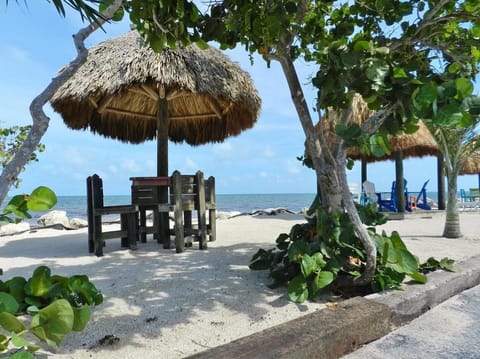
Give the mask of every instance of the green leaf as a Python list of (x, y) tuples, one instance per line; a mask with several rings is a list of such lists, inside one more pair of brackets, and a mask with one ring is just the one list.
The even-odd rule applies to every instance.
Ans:
[(303, 276), (299, 275), (298, 275), (291, 280), (288, 285), (288, 295), (290, 299), (291, 300), (298, 303), (302, 303), (306, 300), (308, 299), (308, 286), (306, 280)]
[(415, 256), (407, 250), (390, 248), (395, 252), (397, 258), (396, 263), (392, 263), (388, 265), (391, 268), (400, 273), (412, 274), (418, 272), (418, 262)]
[(47, 187), (41, 186), (35, 189), (28, 198), (27, 205), (27, 209), (34, 211), (43, 211), (51, 209), (57, 202), (57, 198), (54, 192)]
[(397, 231), (393, 231), (390, 237), (390, 240), (394, 248), (398, 249), (402, 249), (407, 250), (407, 248), (405, 244), (401, 239), (399, 234)]
[(388, 142), (385, 137), (381, 134), (375, 134), (371, 136), (370, 137), (369, 141), (370, 145), (370, 150), (373, 155), (377, 157), (382, 157), (386, 155), (386, 154), (390, 154), (390, 151), (387, 144)]
[(455, 86), (460, 99), (462, 99), (471, 95), (474, 89), (474, 87), (470, 79), (462, 78), (457, 78), (455, 81)]
[(50, 279), (50, 269), (45, 266), (41, 266), (36, 268), (31, 279), (28, 281), (27, 285), (30, 289), (32, 295), (34, 296), (41, 297), (47, 294), (51, 285)]
[(10, 359), (35, 359), (35, 356), (31, 353), (27, 351), (21, 350), (23, 351), (18, 351), (13, 354), (14, 355), (9, 356)]
[(458, 126), (463, 122), (464, 118), (464, 113), (463, 113), (460, 105), (452, 104), (447, 105), (443, 106), (438, 110), (436, 115), (434, 118), (434, 122), (439, 125)]
[(26, 282), (25, 278), (16, 276), (10, 279), (5, 283), (8, 287), (10, 294), (15, 298), (17, 302), (21, 302), (24, 300), (25, 296), (25, 286)]
[(77, 308), (73, 307), (74, 319), (74, 321), (72, 329), (74, 331), (81, 331), (85, 328), (89, 321), (91, 316), (91, 312), (90, 308), (86, 305), (82, 306), (84, 307)]
[(363, 40), (361, 41), (356, 41), (353, 48), (355, 52), (369, 51), (371, 46), (371, 44), (367, 41), (363, 41)]
[(375, 59), (373, 60), (372, 60), (370, 65), (366, 70), (366, 77), (374, 83), (380, 85), (384, 84), (384, 80), (387, 75), (389, 71), (389, 67), (387, 63), (384, 61), (379, 59)]
[(425, 106), (423, 105), (428, 105), (432, 104), (436, 101), (437, 97), (437, 88), (434, 84), (430, 83), (426, 83), (428, 84), (425, 84), (419, 88), (418, 92), (416, 92), (415, 101), (419, 104)]
[(428, 280), (427, 276), (418, 272), (413, 272), (415, 273), (409, 273), (408, 276), (409, 276), (416, 282), (423, 284), (425, 284)]
[(307, 277), (312, 273), (318, 269), (318, 267), (314, 259), (307, 254), (303, 254), (303, 255), (301, 259), (301, 270), (304, 277)]
[(31, 326), (32, 326), (31, 331), (40, 339), (45, 341), (51, 345), (59, 345), (65, 335), (71, 332), (74, 324), (74, 315), (73, 310), (69, 302), (64, 299), (59, 299), (39, 311), (32, 319)]
[(324, 259), (322, 253), (320, 252), (315, 252), (312, 257), (314, 261), (315, 261), (317, 265), (320, 269), (324, 267), (327, 263)]
[(458, 269), (454, 267), (454, 263), (455, 261), (446, 257), (444, 258), (442, 258), (439, 263), (439, 267), (444, 270), (452, 272), (458, 272)]
[(308, 244), (303, 240), (299, 240), (299, 241), (294, 242), (290, 247), (288, 251), (288, 256), (290, 260), (290, 261), (300, 263), (302, 258), (304, 254), (310, 255), (310, 248)]
[(13, 314), (17, 312), (19, 308), (19, 304), (13, 296), (8, 293), (2, 292), (0, 292), (0, 312), (7, 312)]
[(393, 77), (396, 78), (407, 78), (409, 77), (403, 68), (395, 67), (393, 70)]
[(6, 312), (0, 312), (0, 324), (3, 328), (9, 332), (12, 332), (17, 333), (22, 331), (26, 329), (25, 328), (22, 322), (18, 320), (16, 316), (10, 313)]
[(13, 197), (12, 198), (4, 209), (3, 212), (5, 214), (13, 214), (18, 217), (21, 218), (31, 218), (27, 211), (28, 210), (27, 206), (27, 202), (28, 196), (24, 195), (17, 195)]
[(315, 295), (318, 291), (332, 283), (335, 278), (334, 274), (332, 272), (328, 271), (320, 271), (315, 277), (312, 283), (313, 294)]

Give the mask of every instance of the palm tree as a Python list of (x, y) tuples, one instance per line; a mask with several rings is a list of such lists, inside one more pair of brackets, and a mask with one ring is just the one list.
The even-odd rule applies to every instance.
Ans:
[(431, 121), (426, 121), (427, 126), (437, 142), (444, 159), (443, 167), (447, 178), (448, 189), (447, 200), (446, 217), (443, 236), (449, 238), (458, 238), (462, 236), (460, 228), (459, 214), (457, 204), (457, 178), (460, 171), (470, 156), (472, 156), (480, 147), (480, 97), (476, 96), (472, 96), (464, 102), (467, 110), (472, 116), (473, 120), (472, 124), (466, 127), (459, 126), (453, 127), (435, 124)]

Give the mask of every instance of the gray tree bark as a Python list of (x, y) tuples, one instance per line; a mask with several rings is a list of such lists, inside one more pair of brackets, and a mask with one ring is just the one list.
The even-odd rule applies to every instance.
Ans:
[[(346, 166), (345, 155), (346, 151), (341, 140), (336, 146), (338, 150), (333, 155), (330, 150), (325, 137), (321, 130), (319, 136), (315, 133), (313, 124), (294, 65), (290, 57), (280, 55), (275, 58), (280, 62), (290, 90), (292, 98), (305, 134), (307, 146), (316, 174), (320, 187), (322, 203), (331, 211), (346, 210), (358, 236), (366, 251), (366, 266), (364, 271), (360, 277), (354, 280), (351, 284), (362, 285), (369, 283), (376, 269), (376, 248), (365, 227), (361, 222), (348, 186), (348, 182), (345, 167)], [(351, 113), (351, 107), (345, 114), (347, 118)]]

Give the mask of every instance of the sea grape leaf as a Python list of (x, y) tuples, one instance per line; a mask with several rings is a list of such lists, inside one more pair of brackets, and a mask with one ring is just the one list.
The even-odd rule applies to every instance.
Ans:
[(25, 330), (25, 327), (21, 321), (14, 315), (10, 313), (6, 312), (0, 312), (0, 324), (3, 328), (9, 332), (12, 332), (17, 333), (22, 331)]
[(32, 325), (31, 331), (40, 339), (48, 343), (49, 345), (58, 346), (61, 342), (64, 336), (72, 331), (74, 320), (74, 315), (73, 310), (69, 302), (64, 299), (59, 299), (39, 311), (32, 319), (31, 325)]
[(290, 299), (291, 300), (298, 303), (302, 303), (306, 300), (308, 299), (308, 287), (307, 283), (305, 279), (302, 275), (298, 275), (291, 280), (288, 285), (288, 295)]

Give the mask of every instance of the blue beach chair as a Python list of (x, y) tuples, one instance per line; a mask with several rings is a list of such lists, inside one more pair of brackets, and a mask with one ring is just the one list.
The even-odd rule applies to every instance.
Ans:
[(427, 202), (426, 187), (429, 181), (428, 179), (423, 185), (415, 200), (415, 207), (418, 208), (426, 210), (431, 210), (431, 207)]
[[(378, 200), (379, 208), (381, 211), (383, 207), (384, 208), (389, 211), (394, 212), (398, 212), (398, 206), (396, 198), (396, 181), (394, 181), (393, 180), (390, 194), (390, 198), (383, 198), (382, 199), (381, 194), (377, 194), (378, 196)], [(405, 209), (410, 212), (412, 211), (409, 201), (408, 202), (409, 195), (407, 187), (407, 180), (404, 179), (404, 195), (406, 200), (406, 204)]]

